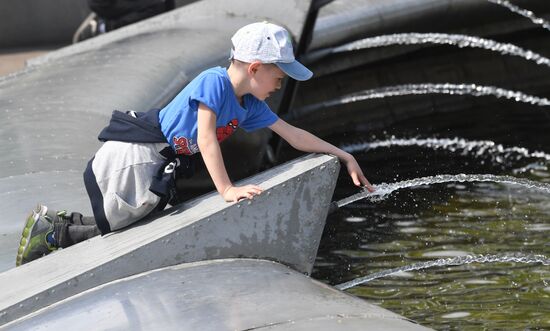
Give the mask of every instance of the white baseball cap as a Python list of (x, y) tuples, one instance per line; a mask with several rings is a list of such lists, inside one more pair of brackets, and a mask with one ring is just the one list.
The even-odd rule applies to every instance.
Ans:
[(259, 61), (263, 63), (270, 63), (275, 64), (285, 73), (292, 78), (301, 81), (309, 80), (313, 74), (311, 71), (295, 59), (290, 35), (286, 29), (277, 25), (266, 22), (259, 22), (247, 25), (241, 28), (235, 33), (231, 39), (233, 46), (231, 53), (231, 58), (245, 62), (251, 63), (255, 61)]

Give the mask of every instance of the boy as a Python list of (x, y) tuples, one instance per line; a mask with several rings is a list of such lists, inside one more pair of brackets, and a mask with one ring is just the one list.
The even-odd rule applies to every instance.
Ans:
[(219, 143), (229, 136), (238, 126), (248, 131), (268, 127), (297, 149), (306, 152), (330, 153), (338, 157), (345, 165), (355, 185), (364, 185), (370, 191), (374, 190), (364, 175), (353, 156), (305, 131), (288, 124), (273, 113), (264, 101), (272, 93), (280, 88), (285, 75), (300, 81), (310, 79), (313, 73), (295, 59), (290, 37), (284, 28), (266, 22), (250, 24), (238, 30), (232, 38), (231, 64), (228, 69), (217, 67), (202, 72), (181, 91), (165, 108), (144, 113), (127, 112), (123, 113), (115, 111), (109, 125), (99, 134), (99, 139), (105, 142), (90, 162), (84, 174), (85, 185), (91, 202), (94, 217), (83, 217), (80, 213), (53, 212), (41, 205), (31, 213), (24, 228), (16, 261), (19, 265), (40, 257), (60, 247), (64, 248), (99, 234), (103, 234), (126, 227), (155, 211), (164, 209), (175, 188), (175, 169), (189, 173), (193, 165), (190, 156), (200, 151), (205, 164), (218, 192), (226, 201), (231, 202), (261, 194), (262, 188), (255, 185), (235, 186), (231, 183), (224, 165)]

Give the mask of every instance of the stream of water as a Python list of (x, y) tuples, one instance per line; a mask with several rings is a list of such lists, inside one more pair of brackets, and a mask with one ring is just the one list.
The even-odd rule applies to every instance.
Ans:
[(390, 276), (399, 273), (421, 270), (435, 267), (458, 266), (474, 263), (502, 263), (511, 262), (528, 264), (533, 263), (540, 263), (546, 266), (550, 266), (550, 260), (548, 257), (540, 255), (514, 254), (506, 255), (503, 254), (499, 255), (480, 255), (474, 256), (470, 255), (447, 258), (418, 263), (402, 267), (386, 270), (352, 280), (335, 286), (337, 289), (345, 290), (368, 282), (377, 279)]
[(541, 183), (522, 178), (518, 178), (510, 176), (498, 176), (490, 174), (462, 174), (452, 175), (445, 174), (440, 175), (411, 179), (395, 183), (383, 183), (375, 185), (376, 191), (372, 192), (365, 190), (338, 201), (336, 203), (339, 208), (363, 199), (368, 199), (372, 201), (379, 201), (386, 198), (395, 191), (406, 188), (418, 187), (418, 186), (438, 184), (452, 182), (489, 182), (516, 185), (531, 189), (537, 190), (550, 195), (550, 184)]
[(349, 51), (387, 46), (398, 45), (435, 44), (453, 45), (462, 48), (466, 47), (486, 49), (504, 55), (508, 55), (517, 56), (536, 63), (540, 65), (550, 66), (550, 59), (534, 52), (509, 43), (501, 43), (493, 40), (471, 36), (456, 34), (434, 33), (402, 33), (398, 34), (384, 35), (359, 40), (332, 49), (332, 53), (348, 52)]
[(379, 148), (386, 148), (394, 146), (400, 146), (405, 147), (409, 146), (430, 148), (435, 150), (440, 149), (444, 149), (453, 152), (463, 151), (460, 154), (486, 155), (491, 156), (493, 161), (501, 163), (510, 158), (516, 159), (527, 158), (532, 158), (550, 161), (550, 154), (539, 151), (532, 152), (523, 147), (507, 147), (489, 140), (478, 141), (474, 141), (458, 138), (408, 138), (410, 139), (396, 138), (395, 136), (390, 139), (378, 141), (355, 143), (341, 146), (342, 149), (350, 153), (363, 152)]
[(477, 97), (484, 96), (493, 96), (499, 98), (503, 98), (523, 103), (531, 104), (544, 107), (550, 106), (550, 100), (545, 98), (538, 97), (519, 92), (491, 86), (482, 86), (474, 84), (450, 84), (452, 83), (438, 84), (427, 83), (423, 84), (408, 84), (370, 89), (359, 92), (346, 95), (333, 100), (312, 104), (298, 109), (297, 113), (304, 115), (324, 108), (337, 106), (372, 99), (378, 99), (398, 96), (411, 95), (439, 94), (458, 95), (469, 95)]
[(490, 2), (504, 7), (515, 13), (525, 17), (531, 20), (535, 24), (539, 25), (548, 30), (550, 30), (550, 23), (542, 18), (538, 17), (531, 11), (524, 9), (513, 4), (508, 1), (504, 0), (486, 0)]

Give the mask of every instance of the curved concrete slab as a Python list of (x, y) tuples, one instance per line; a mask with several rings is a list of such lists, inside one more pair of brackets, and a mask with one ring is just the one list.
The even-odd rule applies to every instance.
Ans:
[[(340, 0), (335, 0), (321, 9), (315, 28), (312, 42), (309, 47), (310, 50), (336, 46), (343, 43), (375, 35), (404, 32), (442, 32), (459, 31), (463, 33), (474, 30), (483, 31), (497, 34), (505, 32), (510, 28), (510, 21), (516, 21), (529, 27), (534, 25), (528, 19), (512, 13), (507, 9), (484, 0)], [(550, 7), (546, 1), (534, 0), (524, 0), (513, 3), (520, 6), (536, 12), (540, 16), (548, 15)]]
[(68, 297), (108, 282), (158, 268), (188, 262), (224, 258), (250, 257), (278, 261), (306, 274), (311, 272), (339, 171), (339, 162), (333, 155), (309, 155), (274, 168), (245, 180), (241, 184), (257, 184), (266, 190), (252, 200), (228, 204), (215, 192), (193, 200), (183, 205), (166, 210), (163, 214), (145, 220), (126, 230), (96, 237), (0, 274), (0, 282), (3, 286), (0, 295), (0, 325)]
[(218, 260), (186, 264), (155, 270), (102, 285), (61, 301), (51, 306), (6, 325), (1, 330), (27, 330), (38, 327), (49, 330), (69, 329), (78, 330), (229, 330), (388, 330), (429, 330), (402, 317), (321, 283), (277, 263), (259, 260), (239, 259), (235, 260)]

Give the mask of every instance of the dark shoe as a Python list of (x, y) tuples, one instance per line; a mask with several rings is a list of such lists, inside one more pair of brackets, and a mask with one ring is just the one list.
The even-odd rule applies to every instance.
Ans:
[(24, 228), (22, 234), (16, 260), (16, 267), (39, 258), (50, 253), (58, 248), (57, 246), (47, 239), (49, 234), (50, 238), (53, 234), (54, 228), (54, 221), (65, 214), (65, 212), (53, 213), (48, 213), (48, 207), (39, 204), (31, 213), (28, 217)]

